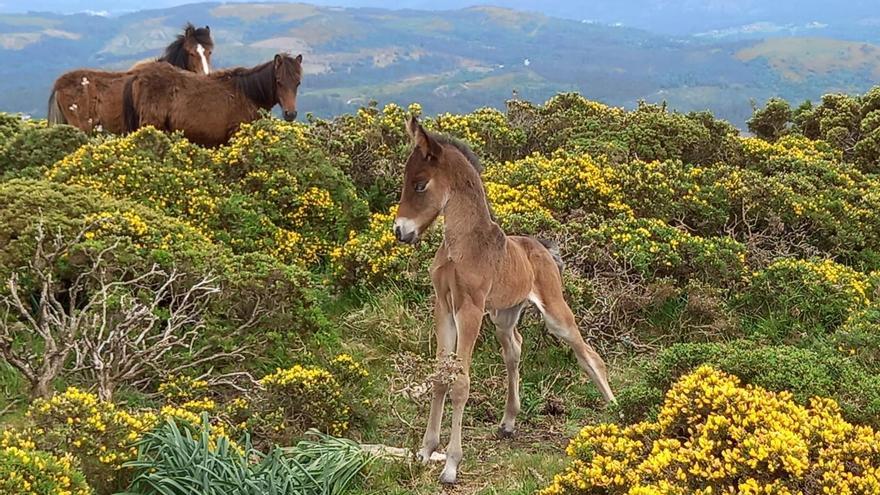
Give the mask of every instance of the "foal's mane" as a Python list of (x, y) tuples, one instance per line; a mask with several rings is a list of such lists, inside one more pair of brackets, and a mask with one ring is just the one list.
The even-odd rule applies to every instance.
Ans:
[[(188, 70), (188, 55), (184, 47), (186, 36), (185, 34), (179, 34), (176, 38), (165, 50), (164, 54), (157, 60), (161, 62), (166, 62), (185, 70)], [(184, 27), (184, 32), (193, 30), (196, 42), (208, 49), (213, 47), (213, 41), (210, 35), (210, 31), (205, 28), (195, 28), (190, 22)]]
[(474, 168), (478, 175), (482, 174), (482, 166), (478, 157), (471, 149), (467, 143), (460, 139), (454, 137), (433, 132), (429, 132), (430, 137), (436, 142), (440, 144), (447, 144), (452, 146), (462, 153), (472, 167)]
[[(428, 131), (428, 133), (433, 140), (439, 144), (447, 144), (452, 146), (461, 152), (478, 176), (482, 176), (482, 165), (479, 158), (465, 141), (452, 136), (437, 133)], [(493, 221), (497, 221), (492, 205), (487, 196), (484, 196), (489, 211), (490, 217)]]

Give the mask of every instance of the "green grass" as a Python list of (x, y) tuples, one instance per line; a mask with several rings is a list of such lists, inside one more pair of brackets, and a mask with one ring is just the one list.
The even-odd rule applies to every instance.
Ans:
[[(504, 406), (506, 383), (504, 366), (491, 324), (486, 320), (474, 353), (471, 392), (464, 419), (464, 454), (458, 486), (444, 490), (450, 493), (503, 494), (526, 494), (546, 485), (566, 464), (564, 449), (569, 441), (584, 425), (613, 420), (613, 410), (605, 406), (598, 391), (578, 366), (572, 352), (548, 334), (536, 313), (528, 311), (519, 327), (524, 339), (521, 372), (521, 411), (518, 417), (516, 436), (509, 440), (497, 439), (496, 434)], [(361, 309), (337, 310), (346, 350), (364, 359), (373, 377), (381, 382), (376, 390), (389, 391), (375, 398), (376, 423), (362, 433), (364, 442), (416, 449), (420, 443), (427, 417), (428, 397), (416, 402), (394, 391), (402, 381), (394, 362), (402, 352), (421, 357), (427, 374), (434, 356), (433, 323), (430, 301), (409, 291), (388, 290), (367, 296)], [(438, 479), (443, 463), (432, 463), (425, 467), (415, 462), (385, 459), (369, 467), (366, 480), (354, 494), (430, 494), (441, 490)], [(632, 358), (625, 357), (610, 363), (612, 388), (631, 380)], [(441, 450), (448, 439), (451, 410), (447, 400), (441, 439)], [(408, 377), (417, 383), (421, 377)]]

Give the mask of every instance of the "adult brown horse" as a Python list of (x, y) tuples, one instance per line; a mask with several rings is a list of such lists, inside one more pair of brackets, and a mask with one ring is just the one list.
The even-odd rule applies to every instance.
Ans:
[(181, 131), (190, 141), (206, 146), (218, 146), (226, 143), (242, 124), (259, 118), (260, 110), (269, 110), (277, 104), (281, 106), (284, 119), (290, 122), (297, 117), (296, 105), (297, 93), (302, 77), (302, 55), (277, 54), (272, 61), (250, 68), (237, 68), (216, 72), (207, 77), (194, 75), (163, 64), (152, 64), (139, 70), (127, 80), (124, 91), (123, 104), (126, 132), (131, 132), (142, 126), (150, 125), (165, 131)]
[[(462, 143), (426, 132), (414, 117), (406, 123), (414, 146), (405, 166), (403, 188), (394, 229), (397, 240), (414, 244), (439, 215), (444, 215), (444, 236), (430, 269), (435, 292), (435, 327), (438, 361), (454, 353), (461, 361), (461, 371), (451, 385), (451, 400), (453, 405), (452, 430), (441, 481), (454, 484), (462, 454), (462, 418), (469, 393), (472, 353), (484, 315), (488, 313), (495, 326), (507, 372), (507, 400), (500, 430), (502, 436), (513, 435), (516, 416), (520, 408), (519, 393), (519, 366), (522, 338), (516, 328), (522, 309), (531, 302), (542, 314), (549, 331), (572, 348), (580, 365), (589, 375), (607, 401), (614, 401), (603, 360), (583, 339), (572, 312), (563, 297), (560, 259), (555, 246), (529, 237), (507, 236), (492, 218), (479, 172), (479, 164), (474, 154)], [(438, 446), (445, 398), (450, 386), (441, 381), (433, 384), (433, 400), (420, 454), (426, 462)]]
[(196, 28), (191, 24), (187, 24), (182, 35), (178, 35), (175, 41), (170, 44), (160, 58), (149, 62), (140, 62), (126, 72), (114, 72), (86, 69), (75, 70), (64, 74), (55, 81), (48, 105), (48, 123), (53, 124), (69, 124), (88, 132), (101, 129), (117, 134), (124, 131), (122, 105), (123, 90), (126, 78), (133, 71), (138, 71), (148, 63), (159, 62), (193, 72), (209, 74), (211, 70), (210, 61), (214, 46), (209, 27)]

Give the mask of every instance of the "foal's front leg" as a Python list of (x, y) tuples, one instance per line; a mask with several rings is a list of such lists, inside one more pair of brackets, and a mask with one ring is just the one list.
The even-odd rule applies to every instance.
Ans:
[[(447, 383), (441, 380), (433, 382), (433, 395), (429, 417), (421, 448), (418, 455), (423, 463), (427, 463), (430, 459), (431, 455), (439, 446), (441, 425), (445, 398), (449, 387)], [(435, 304), (435, 334), (437, 346), (436, 355), (438, 364), (448, 357), (456, 346), (456, 330), (454, 318), (444, 295), (437, 294)]]
[(469, 373), (474, 345), (479, 332), (484, 312), (484, 300), (476, 301), (469, 297), (465, 297), (462, 304), (456, 306), (455, 321), (458, 332), (456, 352), (461, 361), (461, 373), (451, 387), (451, 398), (453, 406), (452, 424), (450, 440), (446, 452), (446, 463), (439, 480), (444, 483), (455, 483), (457, 479), (457, 469), (463, 455), (462, 444), (462, 423), (465, 406), (469, 395)]

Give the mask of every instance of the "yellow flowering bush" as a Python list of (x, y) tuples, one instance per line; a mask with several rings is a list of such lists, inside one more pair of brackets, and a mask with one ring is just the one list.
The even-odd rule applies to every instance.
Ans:
[(783, 344), (763, 345), (751, 340), (736, 340), (731, 342), (691, 342), (677, 343), (664, 348), (639, 364), (631, 382), (617, 394), (618, 403), (616, 408), (627, 423), (653, 419), (662, 403), (663, 395), (680, 377), (703, 365), (709, 365), (721, 371), (735, 375), (744, 383), (777, 392), (788, 391), (799, 404), (808, 404), (812, 397), (819, 396), (832, 398), (841, 406), (844, 418), (852, 422), (874, 426), (880, 425), (880, 376), (845, 355), (836, 355), (821, 347), (812, 349)]
[[(326, 157), (306, 135), (305, 126), (271, 119), (262, 119), (242, 126), (227, 146), (212, 151), (192, 144), (178, 134), (167, 135), (148, 126), (124, 137), (89, 144), (64, 158), (45, 174), (52, 181), (84, 186), (111, 197), (133, 200), (188, 222), (213, 240), (228, 245), (235, 253), (265, 252), (286, 263), (308, 266), (324, 261), (332, 247), (344, 240), (349, 230), (365, 219), (366, 210), (349, 179), (329, 163)], [(147, 225), (140, 225), (140, 233), (145, 233)]]
[(794, 328), (782, 328), (786, 333), (778, 337), (796, 336), (799, 329), (818, 330), (822, 333), (831, 332), (846, 319), (849, 312), (869, 303), (869, 283), (867, 275), (828, 259), (810, 260), (785, 258), (774, 262), (765, 269), (756, 273), (750, 278), (749, 287), (741, 296), (742, 302), (753, 314), (778, 318)]
[(32, 402), (27, 413), (31, 425), (24, 433), (39, 449), (57, 453), (69, 453), (77, 459), (92, 486), (122, 487), (118, 485), (122, 464), (136, 457), (137, 451), (134, 444), (145, 433), (154, 427), (159, 417), (153, 412), (131, 412), (117, 407), (114, 403), (102, 401), (94, 394), (70, 386), (66, 391), (57, 394), (48, 400), (38, 399)]
[[(393, 222), (396, 215), (396, 205), (386, 213), (376, 213), (372, 215), (368, 227), (361, 232), (351, 231), (348, 240), (341, 246), (336, 248), (331, 255), (337, 282), (343, 286), (359, 284), (367, 284), (406, 279), (411, 258), (417, 250), (410, 246), (398, 242), (393, 233)], [(425, 247), (419, 247), (418, 251), (425, 251)]]
[(635, 218), (628, 215), (622, 215), (615, 219), (605, 222), (594, 228), (578, 224), (571, 224), (568, 228), (577, 235), (577, 245), (588, 247), (579, 258), (579, 263), (600, 264), (608, 262), (602, 257), (607, 255), (617, 262), (631, 267), (648, 279), (673, 277), (683, 282), (695, 278), (708, 282), (737, 281), (745, 275), (746, 248), (731, 237), (701, 237), (671, 226), (660, 220), (649, 218)]
[[(205, 388), (197, 381), (177, 378), (163, 384), (162, 393), (174, 401), (156, 410), (131, 410), (110, 402), (100, 400), (95, 394), (71, 387), (49, 399), (35, 399), (28, 407), (26, 425), (20, 429), (6, 429), (0, 433), (0, 448), (37, 449), (59, 455), (70, 456), (82, 470), (89, 482), (99, 493), (111, 493), (126, 487), (131, 474), (124, 464), (137, 458), (137, 442), (158, 425), (170, 418), (194, 428), (203, 427), (202, 416), (206, 412), (210, 422), (210, 444), (215, 446), (221, 437), (236, 437), (245, 431), (229, 422), (231, 409), (219, 406), (215, 400), (209, 397), (191, 398), (193, 391)], [(235, 442), (229, 442), (233, 448), (240, 448)]]
[(405, 120), (408, 113), (418, 115), (422, 112), (419, 104), (413, 104), (407, 109), (392, 103), (380, 108), (375, 101), (360, 109), (356, 113), (340, 115), (331, 120), (312, 119), (308, 134), (315, 146), (321, 148), (336, 167), (347, 173), (359, 191), (364, 192), (371, 211), (385, 211), (398, 199), (403, 169), (402, 165), (410, 151), (410, 141), (405, 129)]
[[(619, 188), (614, 182), (614, 171), (610, 166), (585, 154), (574, 155), (561, 150), (549, 156), (535, 154), (515, 162), (509, 162), (488, 166), (484, 175), (486, 182), (504, 185), (521, 192), (519, 208), (526, 210), (534, 208), (550, 212), (558, 218), (565, 218), (575, 210), (605, 215), (628, 210), (622, 203), (623, 197)], [(500, 200), (498, 206), (503, 211), (511, 211), (509, 194), (501, 196), (494, 185), (495, 200)], [(495, 208), (496, 203), (490, 194), (490, 201)]]
[(48, 453), (15, 447), (0, 447), (0, 493), (6, 494), (51, 495), (91, 495), (93, 492), (87, 484), (83, 475), (76, 470), (70, 456), (56, 457)]
[(341, 384), (331, 372), (321, 367), (294, 365), (293, 367), (278, 370), (260, 380), (260, 385), (265, 389), (262, 398), (270, 410), (267, 414), (281, 420), (272, 425), (273, 432), (266, 432), (266, 436), (272, 438), (290, 438), (310, 428), (316, 428), (334, 435), (341, 435), (348, 430), (351, 410), (344, 397)]
[(170, 377), (160, 384), (158, 388), (159, 394), (168, 402), (177, 404), (204, 397), (209, 392), (207, 381), (183, 375), (176, 375)]
[(202, 400), (185, 403), (180, 407), (192, 411), (197, 407), (211, 414), (222, 414), (234, 431), (251, 431), (253, 440), (259, 443), (269, 445), (275, 444), (286, 445), (298, 438), (311, 427), (335, 435), (344, 435), (354, 424), (369, 418), (369, 389), (371, 385), (369, 373), (363, 365), (348, 354), (340, 354), (328, 362), (327, 367), (300, 365), (278, 369), (259, 380), (259, 387), (245, 396), (234, 398), (221, 407), (212, 401)]
[(571, 465), (540, 493), (544, 495), (580, 494), (692, 494), (728, 493), (771, 494), (835, 493), (863, 494), (880, 492), (880, 434), (869, 427), (852, 425), (843, 420), (837, 405), (833, 400), (816, 398), (806, 407), (795, 404), (788, 392), (776, 393), (754, 386), (743, 386), (737, 377), (706, 367), (702, 367), (678, 381), (667, 394), (656, 421), (622, 427), (611, 423), (585, 427), (570, 443), (567, 452), (572, 459)]
[(230, 192), (212, 171), (212, 157), (210, 151), (190, 143), (179, 134), (170, 136), (151, 127), (145, 127), (125, 137), (88, 144), (63, 159), (45, 173), (48, 179), (74, 185), (80, 185), (116, 198), (131, 199), (171, 215), (188, 219), (193, 224), (202, 228), (209, 226), (217, 215), (218, 201), (229, 196)]
[(457, 115), (445, 113), (427, 121), (427, 125), (430, 129), (443, 134), (449, 134), (465, 141), (480, 158), (488, 162), (498, 162), (516, 159), (520, 154), (520, 150), (525, 141), (525, 135), (523, 131), (511, 125), (505, 115), (501, 111), (491, 108), (482, 108), (465, 115)]

